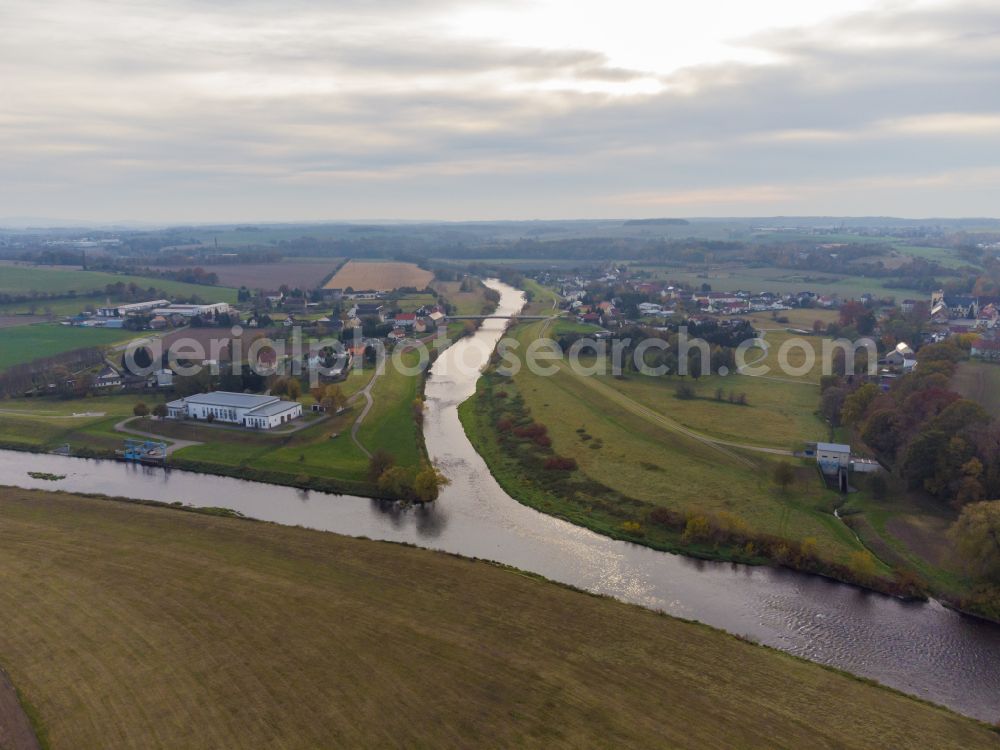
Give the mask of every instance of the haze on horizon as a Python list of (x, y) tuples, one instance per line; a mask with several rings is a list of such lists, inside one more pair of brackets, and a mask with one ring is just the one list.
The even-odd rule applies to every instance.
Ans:
[(122, 2), (118, 0), (9, 0), (1, 6), (3, 103), (0, 107), (0, 216), (54, 216), (71, 220), (173, 222), (355, 220), (443, 220), (788, 215), (996, 216), (1000, 196), (1000, 7), (988, 2), (825, 0), (815, 2), (714, 0), (689, 3), (451, 0), (348, 0), (334, 4), (292, 0)]

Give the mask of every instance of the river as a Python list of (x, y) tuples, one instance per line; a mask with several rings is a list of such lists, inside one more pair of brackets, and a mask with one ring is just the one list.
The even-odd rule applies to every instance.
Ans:
[[(577, 587), (708, 624), (812, 660), (838, 667), (984, 720), (1000, 720), (1000, 627), (952, 612), (938, 604), (905, 602), (817, 577), (780, 569), (698, 561), (610, 539), (523, 506), (502, 491), (462, 431), (456, 407), (474, 392), (476, 379), (507, 323), (489, 319), (478, 332), (446, 350), (434, 365), (426, 390), (425, 438), (430, 455), (452, 481), (430, 507), (407, 509), (367, 498), (327, 495), (221, 477), (59, 456), (0, 451), (0, 482), (25, 487), (86, 492), (232, 509), (257, 519), (415, 545), (501, 562)], [(524, 302), (518, 290), (493, 282), (502, 294), (498, 314), (513, 315)], [(57, 483), (28, 477), (28, 471), (67, 475)]]

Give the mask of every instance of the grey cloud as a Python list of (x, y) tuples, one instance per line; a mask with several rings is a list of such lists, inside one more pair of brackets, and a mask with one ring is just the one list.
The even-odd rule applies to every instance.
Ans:
[[(197, 212), (219, 210), (219, 216), (252, 218), (266, 207), (270, 218), (308, 218), (365, 216), (439, 217), (636, 214), (620, 196), (698, 191), (707, 195), (785, 196), (803, 185), (810, 213), (834, 213), (861, 204), (869, 180), (871, 201), (887, 201), (888, 185), (915, 202), (910, 213), (995, 213), (995, 185), (907, 192), (904, 180), (1000, 166), (1000, 134), (893, 131), (884, 122), (950, 113), (1000, 113), (1000, 46), (991, 43), (1000, 12), (984, 6), (954, 5), (944, 12), (861, 14), (818, 29), (771, 32), (752, 41), (788, 58), (778, 65), (708, 65), (665, 76), (663, 94), (627, 97), (536, 89), (498, 90), (476, 82), (478, 76), (500, 73), (522, 84), (574, 77), (589, 81), (630, 82), (648, 74), (616, 68), (598, 51), (515, 49), (476, 40), (438, 39), (394, 29), (375, 44), (350, 34), (330, 34), (323, 24), (332, 22), (325, 9), (292, 48), (279, 35), (257, 46), (230, 34), (214, 46), (177, 39), (111, 50), (80, 46), (45, 60), (5, 58), (2, 71), (27, 76), (0, 115), (0, 196), (9, 202), (98, 197), (89, 210), (99, 211), (110, 195), (136, 210), (136, 218), (218, 218)], [(220, 93), (196, 88), (203, 77), (227, 72), (311, 81), (370, 80), (372, 85), (310, 93), (256, 88)], [(923, 45), (848, 46), (839, 40), (862, 32), (897, 40), (927, 34)], [(715, 212), (738, 213), (743, 204), (719, 199)], [(13, 213), (54, 213), (42, 204), (11, 208)], [(225, 13), (232, 3), (212, 3), (209, 13)], [(809, 131), (824, 131), (840, 137), (809, 138)], [(259, 1), (259, 13), (277, 13), (274, 6)], [(372, 11), (374, 3), (354, 3), (348, 7)], [(791, 131), (806, 131), (802, 138), (779, 137)], [(303, 15), (316, 6), (300, 3)]]

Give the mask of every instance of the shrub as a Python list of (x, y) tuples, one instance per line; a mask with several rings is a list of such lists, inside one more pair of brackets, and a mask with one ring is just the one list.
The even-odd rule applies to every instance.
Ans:
[(621, 524), (622, 531), (633, 536), (642, 536), (643, 532), (641, 524), (635, 521), (626, 521)]
[(662, 527), (675, 530), (679, 530), (685, 527), (686, 519), (683, 514), (666, 508), (662, 508), (658, 507), (653, 509), (648, 516), (649, 522)]
[(687, 521), (682, 539), (685, 543), (709, 540), (711, 533), (711, 529), (710, 524), (707, 518), (703, 516), (692, 516)]
[(679, 383), (675, 392), (675, 397), (682, 400), (690, 400), (696, 398), (696, 391), (694, 387), (687, 383)]
[(515, 428), (514, 433), (516, 437), (534, 439), (547, 433), (547, 427), (544, 425), (536, 422), (532, 422), (526, 426)]
[(571, 471), (577, 469), (577, 464), (576, 460), (570, 457), (553, 456), (547, 459), (544, 464), (544, 469), (550, 471)]

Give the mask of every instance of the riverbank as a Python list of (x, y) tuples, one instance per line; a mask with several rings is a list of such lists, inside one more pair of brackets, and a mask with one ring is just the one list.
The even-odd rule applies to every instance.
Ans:
[[(153, 502), (211, 504), (219, 512), (234, 512), (249, 518), (367, 538), (397, 542), (495, 561), (581, 589), (712, 626), (900, 689), (975, 717), (995, 722), (1000, 713), (1000, 628), (954, 614), (936, 603), (910, 603), (785, 569), (695, 560), (600, 535), (517, 502), (501, 489), (462, 430), (456, 407), (474, 394), (480, 366), (487, 362), (506, 326), (502, 320), (488, 320), (475, 336), (465, 338), (445, 352), (427, 381), (423, 430), (430, 455), (451, 480), (435, 503), (408, 508), (355, 496), (332, 496), (229, 478), (35, 454), (0, 453), (0, 475), (21, 487), (123, 495)], [(518, 290), (496, 283), (502, 294), (500, 309), (507, 316), (520, 309)], [(30, 477), (28, 470), (67, 476), (56, 484)]]
[(533, 439), (529, 431), (538, 428), (518, 396), (516, 384), (489, 371), (478, 381), (476, 394), (459, 407), (459, 415), (468, 438), (485, 460), (493, 476), (510, 496), (532, 508), (582, 526), (609, 537), (701, 559), (756, 565), (773, 565), (825, 577), (905, 599), (926, 599), (926, 593), (915, 579), (879, 571), (877, 567), (857, 569), (820, 557), (813, 546), (800, 540), (753, 532), (731, 514), (695, 514), (672, 511), (617, 492), (576, 471), (576, 462), (557, 466), (558, 456), (548, 449), (549, 441)]
[(988, 726), (863, 680), (694, 624), (554, 584), (520, 570), (428, 551), (301, 529), (64, 494), (0, 489), (0, 566), (11, 573), (0, 588), (0, 650), (15, 682), (35, 708), (52, 748), (122, 744), (148, 747), (317, 746), (336, 736), (344, 744), (579, 746), (596, 735), (617, 746), (809, 746), (993, 747), (998, 739)]

